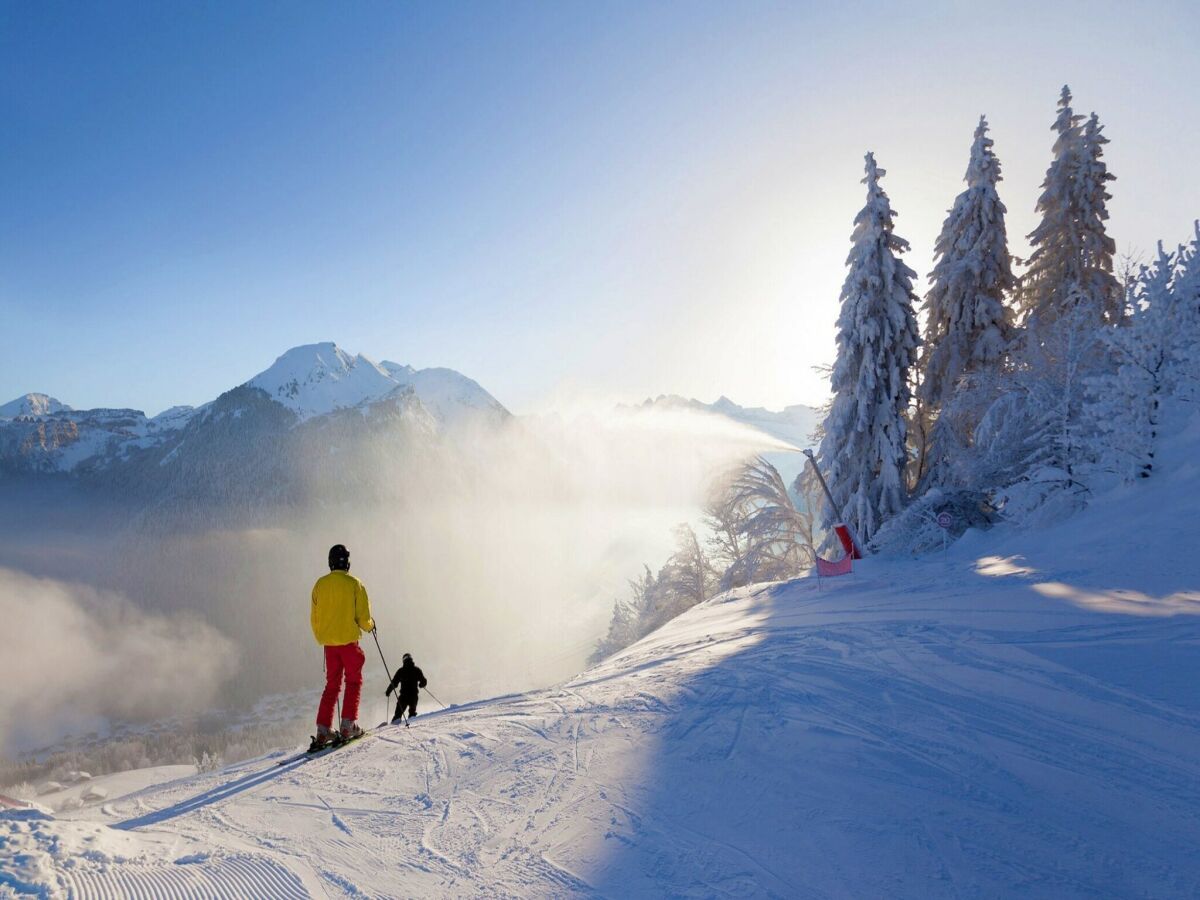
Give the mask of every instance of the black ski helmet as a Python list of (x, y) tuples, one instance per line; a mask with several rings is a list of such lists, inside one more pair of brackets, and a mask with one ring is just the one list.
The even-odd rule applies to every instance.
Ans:
[(328, 555), (328, 565), (331, 570), (337, 570), (348, 571), (350, 567), (350, 554), (347, 548), (341, 544), (337, 544), (330, 548)]
[(412, 663), (412, 656), (408, 653), (404, 653), (402, 659), (402, 663)]

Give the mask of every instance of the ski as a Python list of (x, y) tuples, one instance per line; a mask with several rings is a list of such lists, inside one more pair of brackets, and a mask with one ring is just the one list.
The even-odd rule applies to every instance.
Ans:
[(277, 762), (276, 766), (281, 766), (296, 762), (319, 757), (329, 754), (333, 751), (371, 735), (374, 731), (364, 731), (359, 735), (346, 739), (339, 739), (327, 745), (315, 749), (311, 748)]
[(277, 766), (283, 766), (292, 763), (304, 760), (310, 757), (311, 755), (307, 750), (302, 752), (278, 761), (274, 764)]

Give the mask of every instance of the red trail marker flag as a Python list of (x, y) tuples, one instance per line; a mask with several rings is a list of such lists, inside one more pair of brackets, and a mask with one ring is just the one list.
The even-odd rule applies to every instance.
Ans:
[(816, 559), (816, 569), (819, 577), (828, 577), (849, 574), (852, 572), (853, 556), (847, 553), (839, 560), (835, 562), (827, 560), (819, 556)]

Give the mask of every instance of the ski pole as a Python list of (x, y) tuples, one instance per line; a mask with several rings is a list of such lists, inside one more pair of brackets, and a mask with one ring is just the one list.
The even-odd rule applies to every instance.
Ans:
[[(375, 642), (383, 665), (388, 678), (389, 689), (392, 681), (392, 674), (384, 656), (376, 632), (377, 628), (370, 631)], [(388, 702), (385, 700), (384, 720), (387, 721), (387, 717)]]
[(422, 688), (422, 690), (425, 690), (435, 702), (437, 702), (441, 705), (443, 709), (447, 708), (433, 693), (426, 688)]
[(387, 664), (377, 637), (376, 629), (372, 629), (371, 633), (376, 645), (387, 675), (389, 683), (390, 685), (392, 678), (392, 674)]

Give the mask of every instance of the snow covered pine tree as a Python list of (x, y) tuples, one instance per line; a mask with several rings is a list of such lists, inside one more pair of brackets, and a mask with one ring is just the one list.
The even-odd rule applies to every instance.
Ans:
[(837, 325), (837, 356), (831, 378), (834, 397), (826, 420), (819, 454), (837, 509), (825, 509), (825, 524), (844, 521), (863, 544), (870, 540), (884, 520), (902, 510), (906, 500), (907, 433), (906, 420), (910, 398), (909, 377), (919, 343), (912, 270), (897, 257), (910, 246), (893, 231), (894, 212), (878, 181), (885, 173), (867, 153), (864, 182), (867, 186), (867, 203), (856, 217)]
[(1180, 398), (1194, 402), (1200, 398), (1200, 221), (1195, 221), (1193, 238), (1190, 244), (1179, 252), (1179, 270), (1172, 289), (1177, 301), (1177, 309), (1181, 317), (1179, 321), (1180, 337), (1176, 347), (1177, 393)]
[(1103, 147), (1107, 142), (1094, 112), (1085, 126), (1081, 126), (1082, 117), (1072, 112), (1070, 87), (1064, 86), (1060, 97), (1059, 112), (1052, 129), (1058, 133), (1053, 147), (1054, 157), (1046, 173), (1036, 211), (1043, 213), (1041, 223), (1028, 237), (1034, 249), (1021, 282), (1019, 305), (1026, 327), (1034, 339), (1078, 303), (1094, 311), (1098, 321), (1116, 322), (1121, 318), (1123, 295), (1113, 271), (1114, 242), (1106, 233), (1108, 182), (1114, 180), (1102, 159)]
[(1185, 263), (1195, 263), (1187, 248), (1181, 248), (1178, 254), (1167, 253), (1159, 241), (1155, 263), (1142, 269), (1130, 293), (1128, 326), (1108, 330), (1103, 338), (1113, 357), (1113, 369), (1090, 380), (1091, 396), (1087, 409), (1101, 437), (1100, 463), (1127, 480), (1149, 477), (1153, 473), (1163, 407), (1170, 397), (1190, 394), (1189, 354), (1193, 353), (1197, 336), (1197, 313)]
[(964, 376), (987, 371), (998, 372), (1014, 334), (1011, 310), (1005, 304), (1017, 284), (1006, 239), (1005, 208), (995, 187), (1001, 178), (1000, 164), (993, 151), (986, 118), (981, 116), (975, 133), (965, 178), (967, 188), (957, 196), (935, 245), (935, 265), (929, 277), (930, 287), (925, 299), (926, 327), (920, 366), (922, 375), (918, 390), (920, 442), (918, 484), (933, 486), (947, 483), (950, 456), (954, 448), (968, 446), (979, 419), (968, 406), (945, 410)]
[(1034, 249), (1028, 270), (1022, 278), (1017, 303), (1023, 327), (1003, 388), (976, 428), (970, 468), (988, 479), (978, 487), (992, 492), (1009, 520), (1049, 522), (1078, 508), (1089, 490), (1085, 475), (1093, 470), (1099, 445), (1095, 423), (1086, 411), (1087, 385), (1108, 369), (1102, 338), (1103, 329), (1123, 320), (1124, 293), (1113, 273), (1114, 241), (1105, 233), (1107, 182), (1114, 180), (1102, 159), (1105, 140), (1095, 114), (1086, 122), (1072, 110), (1069, 87), (1063, 88), (1053, 129), (1057, 136), (1037, 207), (1043, 219), (1029, 237)]

